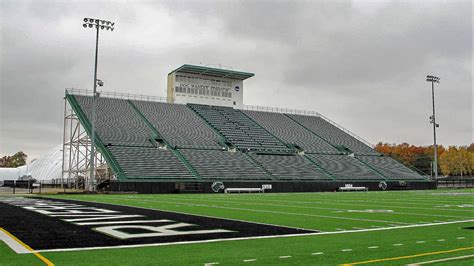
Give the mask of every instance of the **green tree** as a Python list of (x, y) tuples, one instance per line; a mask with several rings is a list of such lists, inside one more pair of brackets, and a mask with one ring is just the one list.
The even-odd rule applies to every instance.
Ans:
[(26, 164), (27, 155), (24, 152), (20, 151), (11, 156), (5, 156), (1, 158), (0, 159), (0, 167), (2, 167), (15, 168)]

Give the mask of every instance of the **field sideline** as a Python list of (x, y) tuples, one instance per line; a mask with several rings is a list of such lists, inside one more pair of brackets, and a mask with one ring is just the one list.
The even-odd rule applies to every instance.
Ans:
[[(392, 264), (396, 265), (418, 263), (452, 265), (472, 265), (474, 261), (474, 189), (457, 190), (403, 191), (381, 192), (327, 193), (232, 194), (228, 195), (220, 194), (98, 195), (56, 195), (47, 197), (58, 199), (68, 199), (130, 206), (268, 224), (321, 231), (312, 235), (239, 240), (231, 240), (203, 243), (123, 248), (53, 252), (40, 252), (42, 256), (53, 263), (60, 265), (71, 265), (75, 264), (100, 265), (114, 263), (122, 265), (127, 264), (171, 264), (175, 265), (190, 264), (196, 265), (215, 264), (345, 264)], [(0, 265), (44, 265), (45, 263), (33, 254), (17, 254), (0, 241)]]

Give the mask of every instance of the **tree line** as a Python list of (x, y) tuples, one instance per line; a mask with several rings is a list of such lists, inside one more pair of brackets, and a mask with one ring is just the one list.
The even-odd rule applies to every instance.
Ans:
[[(396, 144), (392, 144), (379, 142), (375, 147), (375, 151), (388, 155), (404, 164), (415, 168), (424, 173), (429, 175), (432, 170), (432, 165), (434, 157), (434, 150), (433, 146), (417, 146), (406, 143)], [(474, 142), (468, 146), (448, 146), (447, 148), (442, 145), (438, 145), (438, 169), (439, 175), (450, 176), (459, 176), (474, 175)]]

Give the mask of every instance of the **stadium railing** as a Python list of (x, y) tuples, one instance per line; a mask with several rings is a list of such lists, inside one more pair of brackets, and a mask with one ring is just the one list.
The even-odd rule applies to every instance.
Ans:
[(319, 117), (325, 120), (329, 123), (346, 133), (368, 146), (374, 149), (375, 145), (366, 140), (332, 120), (320, 113), (316, 111), (304, 110), (292, 109), (288, 108), (268, 107), (262, 106), (248, 105), (244, 105), (242, 110), (258, 111), (271, 112), (275, 113), (292, 114), (301, 115), (314, 116)]
[[(154, 96), (135, 94), (125, 93), (113, 92), (99, 91), (97, 92), (101, 97), (110, 98), (122, 99), (131, 100), (139, 100), (143, 101), (160, 102), (167, 102), (167, 98), (166, 97)], [(93, 96), (93, 91), (91, 90), (84, 90), (80, 89), (71, 88), (66, 90), (69, 94), (76, 95), (89, 96)]]
[[(320, 117), (338, 128), (371, 148), (375, 147), (375, 145), (366, 140), (327, 117), (320, 113), (316, 111), (306, 110), (302, 110), (287, 108), (270, 107), (251, 105), (244, 105), (242, 110), (259, 111), (292, 114), (303, 115)], [(98, 91), (99, 95), (103, 97), (110, 98), (137, 100), (156, 102), (167, 102), (167, 97), (154, 96), (135, 94), (114, 92)], [(66, 90), (71, 94), (76, 95), (93, 96), (93, 90), (85, 90), (79, 89), (71, 88)]]

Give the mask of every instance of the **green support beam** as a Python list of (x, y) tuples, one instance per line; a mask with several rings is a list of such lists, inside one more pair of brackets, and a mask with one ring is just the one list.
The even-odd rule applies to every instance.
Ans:
[[(127, 178), (125, 174), (118, 163), (115, 159), (110, 151), (105, 146), (100, 139), (100, 138), (96, 133), (95, 143), (92, 144), (99, 150), (112, 170), (116, 175), (118, 179), (122, 181)], [(77, 116), (79, 121), (86, 131), (89, 136), (93, 135), (92, 134), (92, 130), (91, 123), (84, 112), (74, 96), (70, 94), (66, 90), (65, 98), (69, 103), (71, 107)]]
[(202, 178), (198, 172), (181, 153), (178, 149), (171, 147), (170, 143), (166, 141), (158, 131), (153, 125), (145, 116), (135, 105), (131, 100), (127, 100), (128, 104), (133, 108), (136, 113), (149, 128), (153, 133), (155, 137), (158, 137), (163, 140), (163, 141), (166, 145), (173, 153), (187, 168), (196, 178), (201, 179), (203, 179)]

